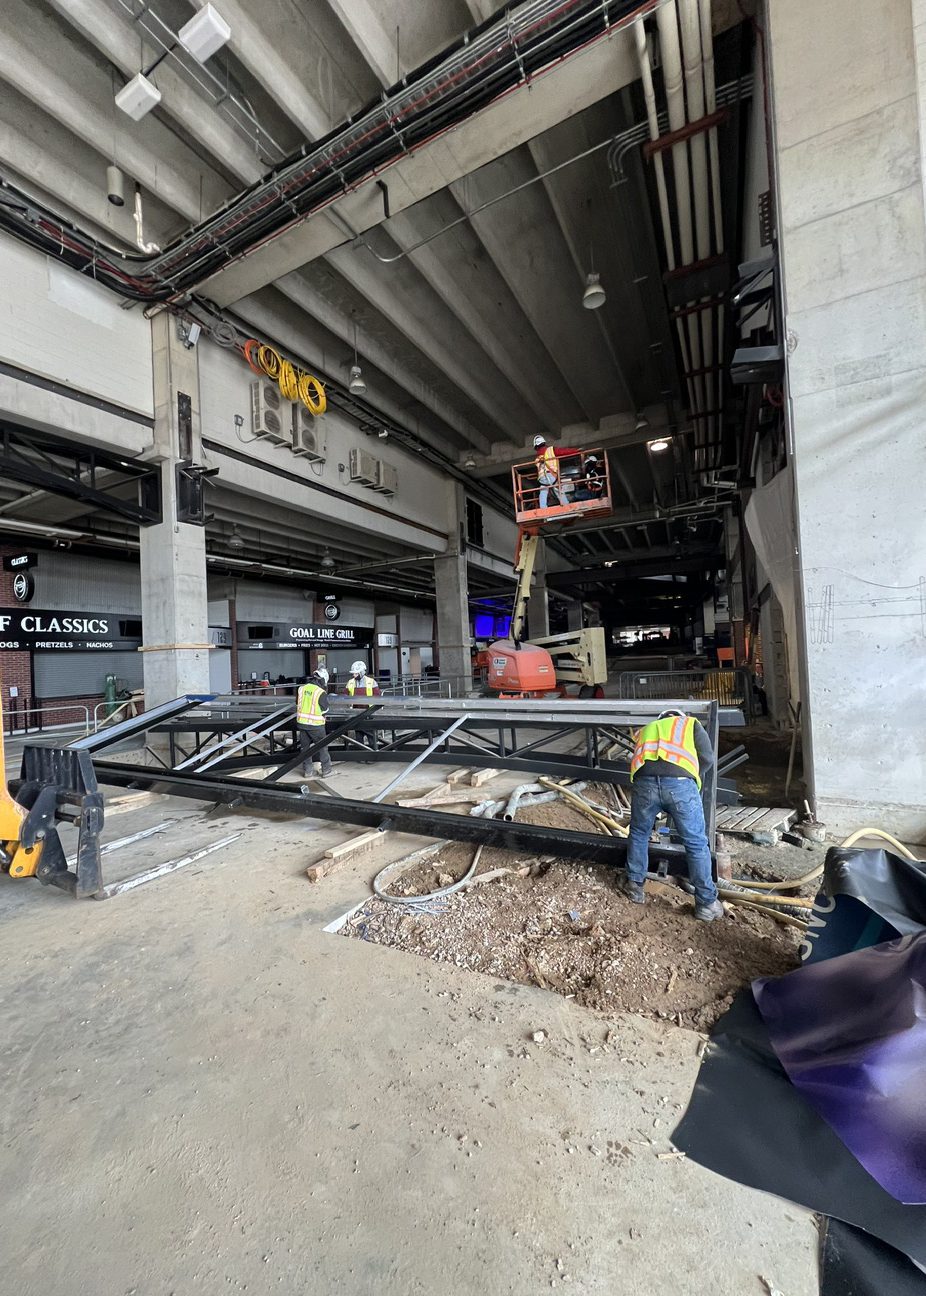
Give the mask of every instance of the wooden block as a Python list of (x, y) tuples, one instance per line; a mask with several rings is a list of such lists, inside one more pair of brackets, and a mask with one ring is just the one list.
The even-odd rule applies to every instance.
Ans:
[(469, 770), (465, 768), (460, 768), (450, 773), (446, 780), (448, 784), (453, 785), (460, 783), (467, 779), (470, 774)]
[(306, 875), (310, 881), (317, 881), (326, 876), (346, 860), (372, 851), (390, 834), (372, 830), (354, 837), (339, 845), (326, 850), (323, 855), (306, 869)]
[(482, 769), (471, 772), (470, 783), (472, 787), (477, 788), (482, 786), (487, 782), (497, 777), (502, 771), (495, 769)]
[(336, 860), (362, 849), (369, 847), (385, 838), (388, 834), (375, 829), (355, 836), (336, 846), (327, 849), (324, 853), (325, 858)]
[(437, 794), (432, 793), (423, 798), (411, 798), (399, 799), (396, 804), (404, 808), (426, 808), (439, 807), (445, 805), (474, 804), (480, 803), (485, 799), (483, 793), (470, 789), (449, 788)]

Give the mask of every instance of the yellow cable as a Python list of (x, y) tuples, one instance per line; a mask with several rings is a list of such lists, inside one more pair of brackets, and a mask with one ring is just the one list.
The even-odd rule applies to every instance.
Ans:
[(274, 348), (262, 343), (257, 349), (257, 361), (264, 373), (275, 382), (279, 377), (281, 369), (283, 363), (279, 354)]
[(310, 412), (317, 417), (325, 413), (327, 406), (327, 399), (324, 386), (318, 379), (311, 375), (300, 371), (298, 375), (298, 397)]
[(281, 393), (287, 401), (295, 402), (299, 396), (299, 387), (297, 373), (293, 365), (289, 360), (283, 359), (281, 363), (278, 381)]

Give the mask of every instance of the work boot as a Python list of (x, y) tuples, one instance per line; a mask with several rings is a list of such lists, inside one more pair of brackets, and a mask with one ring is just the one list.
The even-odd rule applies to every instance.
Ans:
[(696, 904), (695, 909), (695, 918), (700, 921), (709, 922), (725, 917), (725, 911), (721, 901), (717, 899), (709, 905), (704, 905)]
[(320, 772), (321, 777), (324, 778), (331, 776), (334, 772), (334, 766), (329, 764), (327, 767), (322, 766)]
[(641, 905), (645, 904), (645, 894), (644, 885), (626, 876), (622, 883), (621, 889), (624, 895), (628, 897), (632, 903)]

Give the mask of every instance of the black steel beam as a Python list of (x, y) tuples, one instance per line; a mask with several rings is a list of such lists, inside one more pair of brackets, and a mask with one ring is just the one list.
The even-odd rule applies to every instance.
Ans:
[[(0, 474), (9, 480), (40, 488), (52, 494), (70, 498), (144, 526), (159, 523), (162, 519), (160, 495), (160, 466), (136, 462), (95, 448), (69, 442), (11, 424), (0, 422)], [(119, 498), (112, 490), (135, 484), (140, 496), (139, 502), (133, 503)], [(120, 474), (122, 480), (107, 489), (96, 484), (97, 472)]]
[[(626, 853), (626, 839), (576, 831), (553, 830), (541, 826), (444, 813), (436, 809), (415, 808), (315, 795), (295, 785), (283, 787), (246, 779), (218, 780), (185, 772), (153, 770), (147, 767), (97, 760), (94, 765), (99, 782), (150, 789), (161, 793), (223, 804), (242, 804), (253, 808), (376, 828), (388, 820), (394, 831), (471, 843), (537, 855), (553, 853), (557, 856), (623, 867)], [(683, 849), (662, 844), (650, 846), (650, 860), (665, 865), (670, 873), (688, 873)]]

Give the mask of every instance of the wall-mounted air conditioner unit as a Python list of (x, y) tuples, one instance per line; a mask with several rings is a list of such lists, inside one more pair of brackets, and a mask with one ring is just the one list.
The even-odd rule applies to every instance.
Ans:
[(350, 450), (349, 459), (349, 472), (350, 480), (369, 487), (375, 486), (378, 473), (378, 461), (366, 451), (358, 448)]
[(373, 489), (377, 491), (391, 496), (396, 494), (398, 485), (398, 473), (395, 467), (382, 461), (377, 461), (377, 474)]
[(269, 381), (256, 381), (251, 384), (251, 427), (253, 435), (280, 445), (288, 443), (290, 439), (289, 427), (284, 427), (283, 400), (278, 387)]
[(307, 458), (311, 462), (325, 462), (326, 450), (320, 424), (300, 401), (292, 405), (292, 451), (295, 456)]

